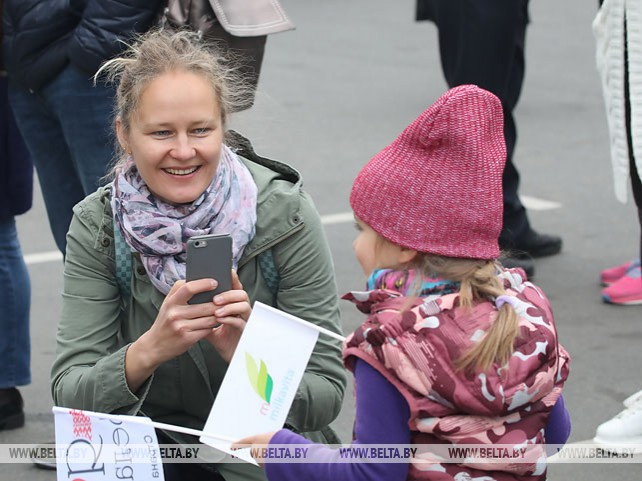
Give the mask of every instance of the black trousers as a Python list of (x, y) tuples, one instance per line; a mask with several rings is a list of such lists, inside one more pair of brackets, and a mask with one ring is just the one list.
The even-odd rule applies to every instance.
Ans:
[(253, 106), (265, 50), (267, 36), (245, 37), (240, 37), (234, 36), (225, 31), (220, 23), (216, 23), (205, 39), (220, 48), (226, 55), (229, 67), (233, 69), (244, 84), (245, 88), (246, 99), (238, 109), (239, 111), (248, 109)]
[(526, 211), (518, 196), (519, 174), (512, 160), (517, 134), (513, 111), (519, 99), (524, 79), (525, 63), (524, 55), (526, 31), (528, 20), (528, 0), (419, 0), (417, 6), (417, 19), (431, 19), (438, 29), (441, 64), (446, 80), (450, 88), (464, 84), (474, 84), (493, 93), (501, 100), (504, 112), (504, 132), (507, 150), (507, 161), (503, 176), (503, 196), (504, 206), (503, 227), (499, 242), (509, 246), (529, 231), (530, 227)]

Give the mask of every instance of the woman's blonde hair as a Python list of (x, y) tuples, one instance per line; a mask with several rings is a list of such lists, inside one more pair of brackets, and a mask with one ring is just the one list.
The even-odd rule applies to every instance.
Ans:
[[(141, 96), (146, 87), (153, 81), (166, 73), (180, 71), (194, 73), (202, 76), (208, 80), (214, 92), (220, 108), (222, 124), (225, 130), (230, 113), (238, 110), (246, 103), (248, 88), (239, 73), (230, 67), (229, 58), (225, 58), (215, 46), (204, 42), (198, 34), (188, 30), (177, 30), (153, 29), (139, 36), (120, 57), (105, 62), (96, 74), (95, 79), (105, 76), (106, 81), (117, 84), (114, 114), (121, 122), (125, 132), (129, 131), (132, 119), (138, 108)], [(116, 142), (116, 164), (112, 170), (112, 174), (117, 171), (125, 156), (121, 146)]]
[[(419, 253), (413, 264), (419, 273), (460, 283), (459, 306), (465, 309), (471, 309), (475, 301), (482, 300), (492, 300), (501, 295), (506, 295), (506, 290), (497, 275), (497, 263), (492, 260), (486, 260), (455, 258)], [(483, 338), (472, 348), (453, 363), (456, 369), (462, 371), (486, 371), (495, 363), (502, 365), (508, 361), (514, 350), (514, 344), (519, 332), (519, 318), (513, 307), (505, 302), (500, 308), (495, 319)]]

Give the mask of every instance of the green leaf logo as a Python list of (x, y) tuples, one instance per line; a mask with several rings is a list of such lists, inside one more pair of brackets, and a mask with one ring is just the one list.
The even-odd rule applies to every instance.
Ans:
[(257, 363), (246, 351), (245, 355), (246, 359), (246, 369), (250, 383), (256, 393), (269, 404), (271, 398), (273, 387), (273, 379), (269, 374), (266, 366), (264, 362), (260, 359), (260, 366), (257, 367)]

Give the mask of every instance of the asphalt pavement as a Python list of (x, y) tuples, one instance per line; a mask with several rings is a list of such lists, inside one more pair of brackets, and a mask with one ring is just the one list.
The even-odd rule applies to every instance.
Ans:
[[(600, 301), (599, 271), (635, 256), (639, 233), (634, 206), (618, 204), (613, 191), (606, 119), (595, 62), (591, 25), (597, 2), (568, 0), (561, 2), (531, 2), (531, 25), (528, 30), (526, 80), (516, 115), (519, 136), (514, 160), (522, 176), (521, 192), (526, 201), (533, 226), (541, 232), (560, 234), (564, 241), (562, 254), (536, 261), (536, 280), (551, 300), (561, 341), (572, 355), (571, 373), (563, 394), (573, 422), (571, 444), (592, 439), (596, 426), (620, 411), (622, 400), (642, 387), (639, 370), (642, 363), (642, 307), (609, 306)], [(351, 183), (360, 167), (446, 90), (439, 63), (436, 30), (431, 24), (414, 22), (414, 2), (406, 0), (391, 2), (361, 0), (281, 1), (298, 29), (269, 37), (256, 107), (232, 120), (232, 126), (250, 138), (259, 154), (288, 162), (303, 174), (305, 184), (323, 217), (335, 261), (339, 292), (362, 287), (364, 279), (350, 249), (354, 232), (348, 201)], [(54, 339), (60, 302), (62, 264), (49, 229), (42, 200), (37, 190), (32, 210), (19, 218), (19, 231), (32, 282), (32, 384), (21, 389), (26, 403), (26, 427), (0, 434), (0, 443), (34, 443), (53, 440), (52, 401), (49, 388), (49, 372), (55, 349)], [(549, 480), (600, 481), (606, 478), (636, 479), (641, 471), (637, 464), (587, 462), (550, 465)], [(55, 472), (38, 470), (29, 464), (6, 464), (0, 470), (0, 479), (54, 481)], [(335, 425), (345, 443), (351, 438), (353, 403), (351, 391)], [(350, 305), (343, 303), (343, 323), (346, 333), (355, 328), (363, 317)]]

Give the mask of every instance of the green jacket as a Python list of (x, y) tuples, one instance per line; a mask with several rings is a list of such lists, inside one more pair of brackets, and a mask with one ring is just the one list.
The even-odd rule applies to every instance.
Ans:
[[(124, 359), (128, 346), (151, 327), (165, 296), (151, 285), (138, 255), (134, 255), (130, 297), (122, 300), (115, 274), (115, 255), (109, 187), (103, 187), (74, 207), (74, 214), (67, 237), (62, 310), (57, 336), (57, 350), (51, 376), (53, 398), (56, 405), (99, 412), (135, 415), (141, 413), (156, 421), (198, 429), (203, 427), (228, 366), (207, 341), (200, 341), (184, 354), (160, 366), (137, 392), (131, 392), (125, 380)], [(336, 332), (341, 332), (337, 293), (331, 256), (319, 217), (311, 199), (302, 189), (300, 175), (288, 165), (258, 157), (250, 150), (253, 161), (241, 157), (254, 177), (258, 190), (256, 236), (246, 247), (238, 268), (239, 277), (252, 302), (260, 301)], [(341, 409), (346, 380), (339, 342), (321, 334), (310, 360), (286, 422), (289, 427), (317, 441), (323, 441), (329, 424), (335, 419)], [(263, 276), (256, 256), (270, 248), (281, 280), (275, 297)], [(261, 471), (249, 465), (221, 464), (218, 468), (227, 479), (263, 479)], [(198, 442), (195, 437), (167, 432), (178, 442), (193, 444)]]

